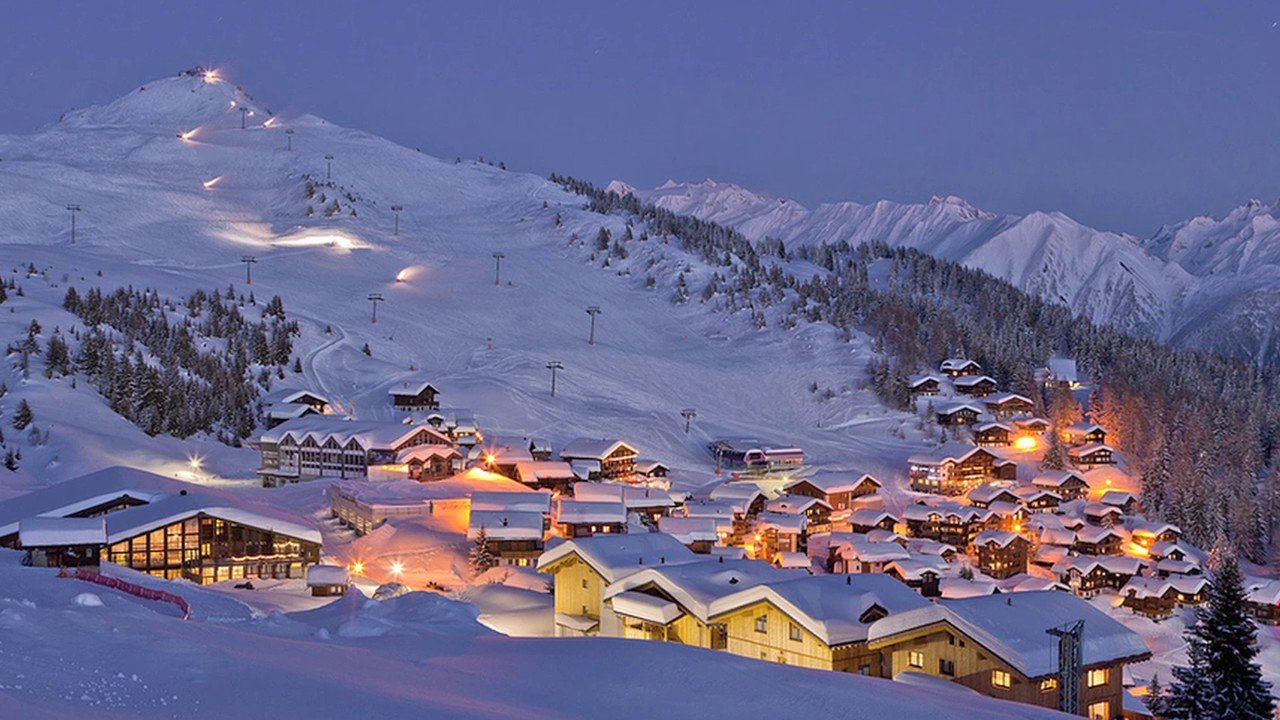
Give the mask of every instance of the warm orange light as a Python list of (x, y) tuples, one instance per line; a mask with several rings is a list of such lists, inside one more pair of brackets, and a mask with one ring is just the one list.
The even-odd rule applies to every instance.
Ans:
[(404, 282), (408, 280), (410, 273), (411, 268), (406, 267), (400, 271), (395, 278), (396, 282)]
[(204, 72), (203, 77), (204, 82), (209, 83), (216, 83), (220, 81), (221, 77), (216, 69), (209, 69)]
[(493, 465), (496, 460), (496, 456), (492, 453), (485, 456), (485, 461), (487, 465)]
[(355, 575), (359, 575), (363, 574), (364, 570), (364, 562), (357, 561), (352, 563), (350, 567), (350, 571)]
[(184, 141), (191, 141), (196, 135), (199, 131), (199, 127), (194, 129), (179, 133), (178, 137)]
[(1014, 444), (1016, 449), (1026, 451), (1033, 450), (1038, 446), (1035, 438), (1031, 436), (1022, 436), (1017, 438)]
[(404, 569), (404, 564), (399, 561), (393, 561), (390, 566), (390, 571), (393, 576), (399, 577), (403, 573)]
[(1135, 542), (1130, 542), (1128, 548), (1129, 554), (1145, 557), (1150, 555), (1149, 550), (1145, 547)]
[(272, 117), (263, 123), (263, 127), (270, 128), (274, 126), (277, 121), (277, 117)]

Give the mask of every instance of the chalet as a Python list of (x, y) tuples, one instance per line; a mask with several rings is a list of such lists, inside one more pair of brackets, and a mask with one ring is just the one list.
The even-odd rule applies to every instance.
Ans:
[(473, 414), (467, 410), (453, 409), (447, 414), (442, 427), (447, 437), (457, 445), (472, 448), (482, 442), (484, 438)]
[(303, 578), (306, 567), (319, 561), (321, 534), (297, 519), (266, 506), (249, 503), (237, 493), (180, 482), (131, 468), (112, 467), (0, 502), (0, 546), (21, 549), (24, 522), (34, 563), (41, 554), (44, 563), (92, 561), (87, 543), (92, 523), (58, 524), (51, 520), (92, 518), (105, 522), (105, 537), (97, 549), (98, 558), (166, 579), (184, 578), (202, 584), (235, 578)]
[(411, 447), (398, 454), (397, 463), (407, 466), (408, 478), (422, 482), (442, 479), (461, 471), (463, 454), (456, 448), (451, 446), (431, 444), (425, 444)]
[[(1123, 514), (1134, 514), (1139, 510), (1137, 497), (1132, 493), (1126, 491), (1114, 490), (1105, 490), (1099, 500), (1101, 504), (1118, 509)], [(1181, 532), (1174, 526), (1167, 526), (1173, 529), (1176, 534)]]
[(571, 539), (589, 537), (598, 534), (619, 534), (627, 532), (627, 513), (625, 505), (620, 502), (585, 502), (563, 498), (559, 501), (553, 523), (558, 534), (562, 537)]
[(963, 358), (948, 358), (940, 363), (940, 371), (949, 377), (954, 378), (964, 376), (979, 375), (982, 371), (982, 366), (975, 361)]
[(1183, 546), (1177, 539), (1170, 541), (1158, 541), (1152, 544), (1148, 549), (1149, 557), (1154, 560), (1158, 561), (1169, 560), (1180, 562), (1187, 561), (1190, 556), (1188, 548)]
[(313, 596), (336, 596), (345, 595), (350, 584), (349, 572), (346, 567), (335, 565), (325, 565), (317, 564), (307, 567), (305, 581), (307, 586)]
[(1046, 470), (1031, 480), (1034, 486), (1054, 492), (1065, 502), (1087, 498), (1089, 493), (1089, 484), (1083, 475), (1072, 471), (1064, 470)]
[(438, 389), (428, 381), (406, 381), (389, 389), (388, 393), (395, 409), (409, 411), (434, 410), (439, 408)]
[(709, 495), (710, 500), (726, 502), (732, 505), (736, 517), (743, 520), (750, 520), (765, 509), (766, 496), (756, 484), (748, 482), (728, 482), (715, 487), (711, 491)]
[(1081, 554), (1095, 556), (1120, 554), (1124, 537), (1113, 528), (1087, 525), (1076, 530), (1076, 538), (1073, 548)]
[(828, 550), (828, 567), (832, 573), (884, 573), (889, 563), (910, 559), (911, 553), (900, 544), (892, 541), (874, 541), (862, 535), (854, 534), (843, 534), (838, 538), (833, 538)]
[(514, 463), (513, 471), (514, 479), (530, 487), (546, 489), (563, 494), (569, 494), (576, 477), (571, 466), (563, 461), (532, 460)]
[(993, 478), (999, 480), (1016, 481), (1018, 477), (1017, 470), (1017, 464), (1015, 461), (1005, 458), (996, 457), (992, 462), (992, 466)]
[(966, 493), (996, 475), (995, 463), (999, 458), (988, 450), (979, 447), (951, 444), (930, 453), (909, 457), (909, 473), (911, 489), (920, 492), (947, 495), (957, 495)]
[(802, 572), (770, 568), (772, 576), (747, 563), (730, 561), (646, 569), (609, 586), (607, 604), (620, 617), (624, 637), (679, 642), (757, 659), (810, 668), (877, 676), (882, 674), (878, 654), (865, 649), (868, 629), (878, 620), (925, 606), (928, 602), (897, 581), (885, 575), (835, 576), (810, 576)]
[(658, 520), (658, 531), (673, 536), (692, 551), (699, 554), (709, 554), (721, 541), (720, 535), (716, 522), (713, 518), (664, 516)]
[(1252, 617), (1260, 623), (1268, 625), (1280, 625), (1280, 580), (1267, 580), (1265, 581), (1251, 581), (1246, 588), (1247, 594), (1245, 604), (1247, 610)]
[(990, 503), (986, 509), (988, 514), (987, 527), (1014, 532), (1022, 532), (1029, 517), (1028, 511), (1019, 503), (1003, 501), (996, 501)]
[(941, 568), (935, 564), (918, 557), (913, 557), (909, 559), (889, 563), (884, 572), (888, 575), (902, 582), (925, 598), (941, 598), (940, 581)]
[(1013, 420), (1014, 426), (1024, 433), (1037, 434), (1042, 434), (1051, 428), (1049, 421), (1043, 418), (1034, 417), (1028, 418), (1021, 418)]
[(501, 475), (475, 467), (445, 479), (424, 483), (413, 482), (406, 479), (371, 483), (360, 480), (337, 481), (329, 487), (331, 515), (359, 535), (368, 533), (390, 519), (422, 518), (435, 516), (455, 533), (465, 533), (469, 524), (468, 515), (471, 510), (510, 510), (535, 511), (545, 515), (550, 513), (551, 497), (550, 492), (534, 490)]
[(1029, 415), (1034, 412), (1034, 402), (1025, 396), (1013, 393), (1004, 393), (985, 398), (984, 403), (990, 413), (1002, 417), (1008, 417)]
[(1068, 448), (1068, 456), (1073, 464), (1086, 470), (1115, 463), (1114, 456), (1115, 449), (1105, 444), (1089, 444), (1080, 446)]
[(829, 527), (831, 519), (831, 508), (824, 500), (804, 495), (782, 495), (766, 503), (765, 510), (768, 512), (788, 514), (801, 514), (805, 516), (807, 527), (816, 532)]
[(848, 518), (852, 533), (868, 533), (874, 530), (892, 531), (899, 521), (896, 517), (884, 511), (870, 508), (865, 508), (852, 511)]
[(973, 438), (976, 445), (983, 447), (1007, 447), (1012, 444), (1014, 432), (1013, 428), (1006, 424), (999, 422), (987, 422), (973, 426)]
[(943, 407), (936, 412), (937, 423), (944, 426), (960, 426), (976, 424), (983, 410), (980, 406), (970, 403), (960, 403)]
[(536, 462), (547, 462), (552, 460), (553, 450), (551, 443), (542, 438), (529, 438), (529, 442), (528, 447), (531, 459)]
[(908, 506), (903, 513), (903, 518), (907, 526), (909, 535), (914, 538), (927, 538), (961, 549), (966, 549), (970, 547), (974, 539), (981, 531), (997, 525), (998, 521), (990, 511), (957, 503), (949, 502), (935, 506), (920, 504)]
[(544, 550), (544, 513), (535, 511), (478, 510), (473, 507), (471, 511), (467, 538), (477, 544), (483, 537), (486, 548), (501, 566), (532, 567)]
[(593, 469), (593, 476), (589, 479), (632, 480), (636, 473), (636, 461), (639, 453), (634, 447), (621, 440), (594, 439), (576, 439), (565, 445), (560, 452), (561, 460), (572, 464), (580, 462), (591, 465)]
[(598, 536), (563, 541), (547, 549), (538, 559), (537, 571), (553, 575), (555, 636), (575, 636), (601, 634), (617, 637), (622, 632), (612, 611), (602, 616), (605, 588), (618, 580), (651, 567), (677, 565), (706, 560), (707, 556), (694, 554), (677, 539), (664, 533), (640, 533), (629, 535)]
[(1073, 390), (1081, 387), (1076, 361), (1070, 358), (1054, 357), (1049, 359), (1046, 366), (1040, 373), (1044, 383), (1049, 386), (1062, 387)]
[(805, 463), (805, 455), (802, 449), (794, 447), (764, 447), (748, 450), (744, 456), (745, 473), (755, 475), (766, 475), (793, 472), (803, 467)]
[(333, 416), (310, 416), (289, 421), (268, 430), (259, 437), (258, 448), (261, 454), (261, 466), (258, 473), (267, 487), (323, 477), (350, 478), (366, 478), (383, 472), (404, 477), (408, 474), (405, 451), (423, 445), (454, 446), (449, 438), (429, 426), (370, 421), (354, 421)]
[(101, 549), (107, 545), (107, 530), (105, 520), (102, 516), (92, 517), (32, 517), (21, 520), (18, 525), (18, 545), (26, 552), (22, 564), (35, 567), (82, 568), (97, 569), (101, 562)]
[(330, 403), (325, 397), (307, 390), (282, 390), (271, 394), (264, 398), (264, 404), (266, 408), (266, 427), (271, 428), (284, 422), (308, 415), (320, 415), (325, 414), (329, 411)]
[(636, 463), (636, 474), (641, 478), (648, 480), (654, 480), (668, 477), (670, 473), (670, 467), (661, 462), (652, 460), (638, 460)]
[(1102, 444), (1106, 442), (1106, 430), (1100, 424), (1083, 422), (1071, 425), (1063, 429), (1061, 435), (1063, 440), (1073, 445)]
[(1051, 569), (1061, 583), (1065, 585), (1075, 594), (1087, 598), (1101, 593), (1103, 589), (1109, 586), (1110, 578), (1106, 569), (1095, 557), (1067, 556), (1054, 563)]
[(925, 373), (911, 376), (908, 380), (907, 386), (910, 393), (917, 396), (930, 396), (937, 395), (941, 390), (942, 377), (932, 373)]
[(988, 508), (994, 503), (1001, 502), (1015, 504), (1020, 503), (1020, 498), (1009, 486), (995, 483), (986, 483), (975, 488), (968, 493), (967, 498), (973, 507)]
[(997, 382), (992, 378), (985, 375), (968, 375), (953, 379), (952, 383), (958, 393), (975, 397), (985, 398), (995, 393), (997, 388)]
[(788, 514), (772, 512), (763, 512), (755, 517), (755, 530), (754, 543), (748, 550), (758, 559), (772, 560), (779, 552), (804, 552), (806, 548), (807, 518), (802, 514)]
[(985, 530), (976, 536), (973, 543), (976, 550), (979, 568), (982, 573), (997, 579), (1004, 579), (1027, 571), (1030, 543), (1022, 536), (1016, 533), (1002, 530)]
[(1101, 527), (1114, 527), (1121, 523), (1124, 513), (1117, 507), (1101, 503), (1087, 502), (1083, 507), (1083, 517), (1088, 524)]
[(1051, 513), (1057, 510), (1063, 500), (1056, 492), (1033, 485), (1022, 485), (1013, 488), (1013, 492), (1017, 495), (1021, 504), (1031, 513)]
[(831, 473), (823, 473), (806, 478), (795, 480), (785, 486), (785, 492), (795, 495), (804, 495), (820, 499), (827, 503), (834, 513), (841, 513), (854, 507), (854, 500), (878, 492), (882, 484), (868, 473), (856, 478), (847, 475)]
[(1106, 573), (1105, 584), (1107, 588), (1119, 590), (1124, 587), (1133, 578), (1141, 575), (1152, 565), (1149, 561), (1139, 558), (1121, 555), (1097, 557), (1098, 562)]
[(1137, 576), (1132, 578), (1121, 590), (1122, 605), (1137, 614), (1156, 620), (1170, 617), (1176, 607), (1175, 593), (1167, 581), (1155, 578)]
[(1087, 640), (1082, 645), (1083, 681), (1079, 689), (1080, 705), (1087, 717), (1111, 719), (1121, 714), (1124, 692), (1122, 685), (1125, 665), (1152, 657), (1142, 637), (1088, 603), (1061, 591), (1047, 590), (944, 600), (916, 610), (895, 614), (874, 623), (868, 634), (868, 648), (881, 651), (886, 676), (895, 677), (902, 673), (920, 673), (957, 683), (985, 695), (1052, 709), (1060, 707), (1057, 654), (1050, 649), (1057, 644), (1045, 638), (1051, 629), (1083, 622)]

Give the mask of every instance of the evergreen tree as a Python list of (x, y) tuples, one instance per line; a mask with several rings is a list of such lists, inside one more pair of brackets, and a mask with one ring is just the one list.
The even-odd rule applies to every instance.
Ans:
[(296, 374), (302, 374), (303, 370), (300, 360), (300, 358), (295, 358), (292, 370)]
[(27, 400), (22, 399), (12, 419), (11, 423), (14, 428), (18, 430), (23, 430), (33, 422), (34, 418), (33, 412)]
[(1188, 665), (1174, 668), (1175, 681), (1166, 697), (1157, 702), (1164, 716), (1172, 720), (1274, 720), (1275, 702), (1270, 693), (1270, 683), (1263, 680), (1257, 659), (1256, 630), (1245, 611), (1246, 591), (1237, 559), (1225, 541), (1220, 541), (1213, 551), (1213, 566), (1206, 604), (1196, 609), (1196, 622), (1187, 629)]
[(497, 565), (497, 560), (490, 551), (488, 545), (488, 535), (485, 526), (481, 525), (474, 540), (470, 553), (470, 568), (473, 576), (478, 576)]
[(12, 472), (16, 472), (19, 468), (19, 465), (17, 457), (12, 449), (7, 449), (4, 458), (4, 466)]

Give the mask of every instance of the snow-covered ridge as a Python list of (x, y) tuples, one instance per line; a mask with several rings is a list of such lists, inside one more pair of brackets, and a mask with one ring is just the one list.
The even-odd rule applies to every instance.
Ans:
[(1280, 361), (1275, 319), (1258, 312), (1260, 303), (1280, 292), (1280, 224), (1276, 206), (1252, 201), (1219, 219), (1201, 217), (1164, 228), (1148, 241), (1089, 227), (1059, 212), (1034, 212), (1025, 216), (1003, 215), (983, 210), (956, 196), (935, 196), (928, 203), (910, 204), (884, 200), (868, 204), (841, 202), (807, 208), (797, 202), (756, 193), (734, 184), (707, 180), (701, 183), (669, 182), (646, 192), (626, 186), (632, 194), (666, 209), (732, 226), (754, 241), (770, 236), (791, 245), (879, 241), (908, 247), (989, 272), (1047, 300), (1064, 304), (1093, 320), (1176, 343), (1224, 351), (1266, 363)]

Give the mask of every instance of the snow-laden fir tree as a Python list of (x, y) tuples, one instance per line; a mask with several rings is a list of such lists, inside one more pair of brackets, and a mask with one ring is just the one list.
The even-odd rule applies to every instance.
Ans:
[(469, 557), (472, 576), (478, 576), (497, 565), (497, 559), (490, 550), (488, 544), (488, 535), (485, 526), (481, 525), (477, 533)]
[(1185, 635), (1188, 645), (1188, 665), (1174, 668), (1175, 681), (1164, 695), (1156, 700), (1153, 709), (1169, 720), (1275, 720), (1275, 701), (1270, 692), (1271, 684), (1263, 679), (1257, 659), (1256, 630), (1246, 611), (1246, 590), (1243, 576), (1233, 550), (1225, 541), (1220, 541), (1212, 552), (1210, 582), (1207, 602), (1196, 609), (1196, 621), (1187, 630)]
[(33, 422), (34, 418), (33, 412), (27, 400), (22, 399), (11, 421), (12, 426), (18, 430), (23, 430)]

